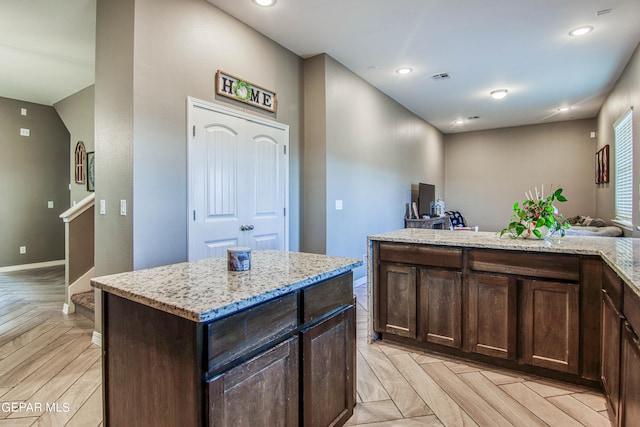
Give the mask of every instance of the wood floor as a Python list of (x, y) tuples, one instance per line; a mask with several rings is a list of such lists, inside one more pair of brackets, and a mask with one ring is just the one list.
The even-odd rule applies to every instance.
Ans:
[[(357, 405), (348, 425), (375, 427), (382, 426), (538, 426), (609, 426), (603, 395), (577, 386), (461, 362), (447, 357), (411, 351), (384, 343), (367, 344), (366, 335), (366, 285), (355, 288), (358, 299)], [(63, 315), (61, 311), (64, 293), (64, 270), (60, 267), (23, 272), (0, 274), (0, 426), (98, 426), (102, 424), (100, 348), (91, 343), (92, 322), (78, 314)], [(21, 403), (26, 406), (13, 408)]]

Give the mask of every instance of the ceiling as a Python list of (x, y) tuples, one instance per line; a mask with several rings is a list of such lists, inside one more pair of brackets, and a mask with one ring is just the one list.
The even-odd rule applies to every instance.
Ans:
[(51, 105), (94, 83), (95, 29), (96, 0), (0, 0), (0, 96), (47, 105)]
[[(395, 0), (278, 0), (275, 6), (261, 9), (250, 0), (207, 0), (303, 58), (326, 53), (404, 106), (445, 133), (450, 133), (594, 117), (640, 41), (640, 0)], [(96, 0), (0, 0), (0, 96), (51, 105), (94, 83), (95, 31)], [(582, 37), (569, 37), (568, 31), (583, 25), (594, 26), (594, 31)], [(488, 92), (500, 88), (509, 89), (509, 95), (500, 101), (492, 99)], [(399, 76), (395, 70), (402, 66), (411, 66), (414, 72)], [(433, 81), (431, 75), (448, 72), (450, 79)], [(609, 13), (597, 17), (597, 12), (608, 9)], [(466, 119), (464, 124), (453, 124), (457, 119)], [(564, 106), (572, 108), (567, 112), (558, 112)]]
[[(595, 117), (640, 40), (640, 1), (636, 0), (353, 0), (280, 0), (272, 7), (258, 7), (250, 0), (207, 0), (303, 58), (326, 53), (377, 88), (445, 133), (449, 133)], [(581, 37), (570, 37), (568, 32), (585, 24), (594, 27), (592, 32)], [(508, 88), (508, 96), (500, 101), (489, 97), (491, 90)], [(402, 66), (412, 67), (414, 72), (399, 76), (395, 70)], [(431, 75), (448, 72), (451, 79), (434, 81)], [(559, 107), (572, 107), (568, 112), (558, 112)], [(611, 12), (597, 16), (597, 12), (607, 9)], [(465, 119), (467, 123), (453, 124), (457, 119)]]

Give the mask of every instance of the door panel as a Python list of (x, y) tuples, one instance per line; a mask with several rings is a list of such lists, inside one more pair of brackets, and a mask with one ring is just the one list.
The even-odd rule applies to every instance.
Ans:
[(284, 128), (218, 111), (194, 105), (189, 109), (191, 130), (189, 141), (189, 261), (216, 256), (225, 256), (227, 247), (238, 246), (247, 246), (253, 249), (287, 249), (286, 224), (287, 154), (288, 131)]

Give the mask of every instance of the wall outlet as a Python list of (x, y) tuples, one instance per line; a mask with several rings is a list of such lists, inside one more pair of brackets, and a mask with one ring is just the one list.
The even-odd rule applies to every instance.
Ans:
[(47, 204), (48, 208), (50, 209), (54, 208), (54, 201), (48, 201)]
[(338, 210), (343, 210), (343, 200), (335, 200), (335, 209)]
[(99, 202), (99, 212), (101, 215), (105, 215), (106, 213), (106, 201), (103, 199), (102, 198)]
[(22, 128), (20, 128), (20, 136), (29, 137), (30, 135), (30, 129)]
[(120, 215), (122, 216), (126, 216), (126, 200), (120, 200)]
[(23, 116), (27, 116), (27, 108), (21, 108), (21, 115)]
[(19, 253), (22, 254), (26, 254), (27, 250), (27, 247), (25, 246), (20, 246), (19, 249)]

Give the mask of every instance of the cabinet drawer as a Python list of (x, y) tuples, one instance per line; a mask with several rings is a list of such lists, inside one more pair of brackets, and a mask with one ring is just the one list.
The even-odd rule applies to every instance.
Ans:
[(353, 276), (350, 271), (349, 273), (325, 281), (302, 290), (303, 323), (307, 323), (319, 318), (328, 313), (340, 307), (352, 304), (353, 298)]
[(208, 370), (210, 374), (233, 361), (263, 346), (284, 336), (297, 328), (297, 293), (291, 293), (272, 301), (266, 302), (223, 319), (207, 324)]
[(409, 264), (450, 268), (462, 268), (462, 249), (458, 248), (418, 245), (386, 244), (381, 242), (379, 249), (381, 261), (386, 261)]
[(471, 250), (469, 253), (469, 267), (471, 270), (502, 273), (543, 278), (578, 281), (580, 277), (580, 267), (579, 258), (575, 256), (559, 255), (548, 255), (544, 254), (489, 250)]
[(603, 268), (602, 287), (603, 291), (608, 295), (613, 305), (618, 311), (622, 311), (622, 280), (608, 265), (604, 264)]

